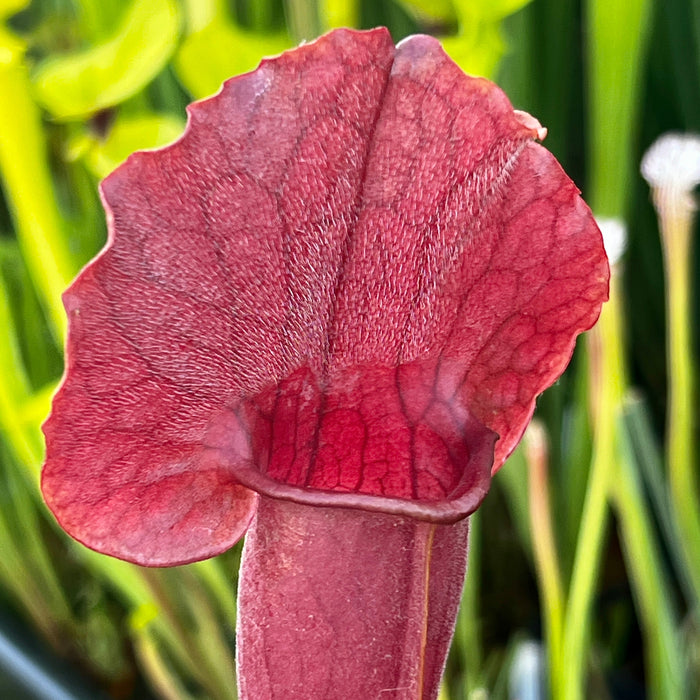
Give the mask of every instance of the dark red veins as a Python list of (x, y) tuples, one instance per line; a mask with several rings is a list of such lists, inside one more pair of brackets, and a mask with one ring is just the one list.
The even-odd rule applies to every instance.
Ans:
[[(607, 291), (607, 265), (594, 218), (554, 158), (533, 140), (539, 134), (535, 121), (514, 111), (504, 94), (490, 82), (465, 76), (431, 37), (415, 36), (394, 47), (386, 30), (364, 32), (337, 30), (228, 82), (219, 95), (191, 107), (188, 129), (180, 141), (160, 151), (135, 154), (102, 183), (110, 225), (110, 242), (64, 295), (70, 322), (66, 375), (45, 428), (48, 450), (42, 485), (48, 504), (69, 532), (93, 548), (144, 563), (178, 563), (220, 552), (241, 536), (255, 507), (255, 490), (285, 498), (393, 510), (431, 519), (454, 519), (471, 511), (487, 489), (489, 468), (497, 469), (519, 440), (540, 392), (557, 378), (569, 360), (576, 334), (594, 324)], [(499, 436), (491, 466), (493, 432)]]

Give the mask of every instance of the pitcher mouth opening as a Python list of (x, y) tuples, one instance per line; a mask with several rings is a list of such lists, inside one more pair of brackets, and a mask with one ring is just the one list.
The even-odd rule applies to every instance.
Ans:
[(210, 422), (205, 445), (238, 482), (263, 495), (302, 504), (350, 508), (395, 514), (438, 523), (452, 523), (465, 517), (477, 508), (489, 490), (496, 434), (478, 421), (460, 399), (460, 374), (444, 370), (437, 361), (415, 361), (398, 367), (358, 366), (343, 369), (323, 381), (308, 367), (301, 368), (279, 383), (220, 412)]

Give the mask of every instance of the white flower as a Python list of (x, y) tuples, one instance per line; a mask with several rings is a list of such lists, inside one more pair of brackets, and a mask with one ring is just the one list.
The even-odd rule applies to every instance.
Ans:
[(627, 228), (625, 222), (620, 218), (596, 217), (596, 222), (601, 230), (605, 251), (611, 267), (618, 263), (620, 259), (625, 252), (627, 243)]
[(518, 645), (515, 651), (509, 676), (510, 697), (520, 700), (537, 700), (544, 697), (544, 668), (545, 664), (544, 651), (540, 643), (526, 639)]
[(686, 134), (670, 132), (659, 137), (646, 152), (641, 163), (641, 174), (653, 189), (673, 190), (687, 197), (692, 189), (700, 183), (700, 136), (696, 134)]

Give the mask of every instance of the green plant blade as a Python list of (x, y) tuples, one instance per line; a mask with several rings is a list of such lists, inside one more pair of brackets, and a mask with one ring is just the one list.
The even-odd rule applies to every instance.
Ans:
[(134, 0), (127, 10), (121, 24), (109, 40), (85, 50), (50, 58), (40, 65), (35, 75), (35, 90), (38, 101), (57, 119), (64, 120), (86, 116), (121, 102), (137, 93), (161, 71), (174, 51), (178, 40), (180, 21), (178, 6), (173, 0)]
[(190, 35), (184, 42), (175, 59), (176, 74), (187, 90), (196, 98), (203, 98), (216, 92), (224, 81), (233, 75), (251, 70), (257, 66), (262, 55), (274, 55), (289, 47), (290, 41), (285, 33), (261, 34), (244, 30), (235, 25), (220, 14), (204, 28)]
[(30, 95), (30, 86), (21, 46), (17, 43), (7, 44), (0, 34), (0, 153), (0, 173), (10, 211), (14, 219), (18, 243), (39, 298), (46, 312), (56, 338), (61, 342), (65, 331), (65, 315), (60, 296), (75, 272), (75, 267), (68, 248), (63, 222), (56, 198), (46, 152), (45, 138), (37, 108)]
[(90, 139), (85, 157), (87, 165), (95, 176), (101, 180), (135, 151), (161, 147), (177, 139), (182, 133), (185, 125), (183, 120), (167, 114), (142, 114), (135, 116), (119, 116), (105, 140)]

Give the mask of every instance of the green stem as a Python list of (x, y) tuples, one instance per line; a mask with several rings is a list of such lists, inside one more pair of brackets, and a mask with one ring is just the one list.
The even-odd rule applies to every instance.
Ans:
[(588, 41), (586, 54), (588, 77), (589, 126), (588, 131), (591, 188), (587, 198), (595, 213), (600, 216), (624, 217), (633, 170), (636, 166), (632, 160), (632, 145), (636, 131), (639, 87), (642, 59), (646, 50), (650, 11), (650, 0), (586, 0), (584, 14), (585, 30)]
[(610, 438), (601, 436), (595, 449), (576, 551), (569, 599), (565, 619), (562, 659), (562, 670), (557, 677), (562, 681), (563, 690), (560, 697), (569, 700), (583, 700), (584, 694), (590, 612), (598, 575), (601, 553), (605, 537), (608, 517), (607, 495), (609, 467), (611, 461)]
[(643, 479), (644, 487), (649, 493), (653, 514), (658, 520), (664, 543), (669, 553), (673, 572), (678, 578), (680, 587), (690, 606), (700, 608), (700, 601), (687, 568), (679, 534), (677, 521), (669, 506), (669, 496), (660, 449), (654, 439), (654, 430), (645, 404), (640, 396), (630, 392), (626, 397), (624, 410), (625, 414), (626, 433), (634, 449), (634, 458)]
[(649, 696), (668, 700), (682, 700), (687, 697), (684, 658), (684, 654), (677, 634), (678, 622), (669, 594), (670, 589), (656, 536), (650, 524), (653, 520), (642, 491), (637, 468), (624, 426), (618, 425), (618, 433), (622, 442), (621, 458), (615, 479), (611, 483), (611, 498), (617, 511), (623, 548), (630, 575), (630, 581), (635, 598), (644, 635)]
[(223, 616), (223, 621), (231, 630), (235, 630), (237, 616), (235, 597), (232, 593), (232, 583), (221, 567), (220, 560), (214, 558), (193, 563), (190, 566), (200, 579), (207, 587), (208, 591), (218, 606), (219, 614)]
[[(184, 567), (176, 571), (182, 575), (182, 589), (186, 590), (196, 628), (193, 635), (199, 657), (202, 661), (202, 675), (213, 689), (217, 687), (221, 700), (237, 700), (237, 693), (235, 663), (231, 648), (227, 642), (218, 611), (214, 609), (201, 581), (190, 568)], [(177, 600), (179, 585), (172, 599)], [(233, 599), (233, 591), (229, 591), (229, 597)]]
[(62, 220), (56, 199), (46, 154), (46, 149), (39, 111), (31, 96), (31, 88), (27, 69), (23, 61), (22, 47), (17, 43), (11, 43), (7, 35), (0, 35), (0, 143), (0, 174), (3, 180), (7, 199), (15, 221), (19, 245), (34, 285), (45, 310), (55, 337), (61, 344), (65, 336), (66, 320), (60, 296), (76, 271), (65, 241)]
[[(605, 450), (609, 456), (608, 495), (617, 512), (621, 538), (630, 574), (630, 583), (634, 592), (641, 626), (644, 631), (648, 683), (652, 696), (673, 700), (685, 697), (683, 655), (676, 632), (677, 624), (670, 600), (668, 583), (660, 554), (656, 535), (651, 526), (652, 518), (641, 490), (637, 466), (634, 461), (627, 432), (622, 424), (623, 401), (627, 384), (627, 370), (624, 358), (624, 345), (622, 315), (622, 292), (617, 270), (612, 268), (610, 301), (604, 310), (599, 326), (591, 335), (594, 346), (592, 354), (594, 376), (591, 383), (594, 391), (595, 410), (597, 430), (608, 436), (611, 442)], [(602, 426), (612, 429), (610, 435)]]
[(0, 560), (0, 580), (2, 587), (10, 591), (21, 604), (44, 635), (57, 649), (65, 646), (65, 634), (76, 634), (77, 624), (55, 572), (50, 554), (46, 550), (45, 542), (40, 536), (40, 514), (16, 466), (0, 450), (0, 457), (7, 471), (3, 483), (5, 498), (11, 501), (0, 508), (0, 541), (2, 549)]
[(608, 518), (608, 488), (619, 458), (616, 438), (616, 418), (626, 382), (621, 342), (607, 343), (608, 339), (620, 337), (620, 297), (615, 287), (617, 282), (614, 276), (611, 280), (611, 300), (604, 306), (598, 325), (588, 335), (590, 352), (592, 413), (595, 429), (593, 457), (575, 557), (565, 622), (563, 653), (563, 690), (561, 696), (567, 700), (581, 700), (584, 696), (590, 612), (596, 585)]
[(290, 34), (295, 42), (305, 41), (309, 41), (314, 39), (321, 34), (322, 30), (317, 1), (315, 0), (285, 0), (285, 11)]
[(0, 432), (3, 433), (18, 462), (31, 467), (38, 481), (38, 472), (42, 457), (42, 449), (39, 439), (31, 434), (23, 419), (22, 408), (31, 399), (30, 387), (20, 353), (15, 326), (11, 313), (9, 296), (2, 275), (0, 275), (0, 327), (3, 331), (0, 337), (0, 387)]
[(164, 607), (169, 605), (168, 601), (160, 598), (158, 590), (153, 590), (152, 579), (160, 574), (136, 566), (81, 547), (80, 554), (86, 565), (91, 571), (100, 577), (130, 611), (132, 634), (139, 634), (145, 625), (149, 625), (159, 642), (163, 644), (168, 653), (187, 673), (196, 678), (200, 670), (192, 656), (187, 644), (183, 640), (179, 629), (171, 624), (170, 619), (163, 613)]
[(553, 527), (549, 491), (547, 443), (544, 428), (534, 420), (525, 435), (529, 470), (529, 507), (535, 565), (538, 573), (537, 578), (544, 609), (544, 622), (549, 660), (551, 696), (558, 699), (564, 686), (563, 676), (565, 671), (562, 661), (563, 617), (565, 605), (559, 564)]
[(700, 513), (698, 509), (698, 493), (694, 467), (696, 458), (693, 436), (694, 375), (691, 333), (692, 323), (691, 299), (692, 269), (690, 241), (694, 211), (687, 194), (669, 188), (654, 190), (654, 197), (659, 215), (664, 253), (666, 280), (668, 401), (667, 424), (667, 454), (671, 500), (678, 524), (681, 543), (689, 573), (696, 591), (700, 596)]
[[(588, 83), (588, 137), (590, 168), (590, 185), (588, 197), (597, 215), (624, 218), (632, 174), (632, 145), (637, 122), (639, 79), (649, 26), (649, 0), (585, 0), (584, 19), (587, 39), (586, 64)], [(620, 463), (620, 456), (616, 421), (626, 385), (626, 370), (622, 347), (621, 296), (617, 289), (618, 280), (612, 275), (610, 300), (603, 310), (598, 325), (589, 335), (594, 446), (589, 486), (580, 527), (566, 619), (564, 651), (566, 700), (578, 700), (584, 697), (590, 611), (596, 583), (608, 516), (609, 489)]]
[(163, 655), (161, 647), (149, 628), (144, 628), (133, 632), (134, 648), (136, 656), (140, 663), (153, 688), (162, 700), (196, 700), (196, 696), (188, 692), (181, 683), (177, 673), (171, 667)]
[[(200, 593), (197, 579), (191, 575), (187, 576), (186, 569), (175, 568), (167, 571), (163, 570), (141, 569), (143, 577), (148, 583), (164, 620), (178, 641), (178, 645), (185, 653), (192, 666), (191, 672), (207, 691), (212, 698), (233, 700), (237, 698), (233, 663), (233, 659), (226, 653), (221, 653), (221, 649), (225, 646), (218, 628), (212, 621), (208, 603)], [(192, 607), (189, 611), (178, 604), (178, 597), (184, 590), (187, 594), (186, 599), (194, 601)], [(212, 632), (216, 626), (217, 634)]]
[(479, 608), (480, 610), (481, 555), (483, 531), (481, 514), (477, 511), (470, 516), (469, 529), (469, 549), (466, 579), (457, 621), (457, 627), (456, 632), (459, 636), (464, 657), (466, 682), (464, 690), (466, 694), (471, 695), (477, 688), (481, 687), (482, 661), (482, 646)]

